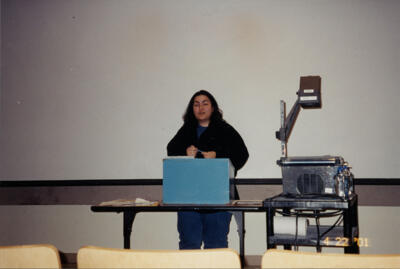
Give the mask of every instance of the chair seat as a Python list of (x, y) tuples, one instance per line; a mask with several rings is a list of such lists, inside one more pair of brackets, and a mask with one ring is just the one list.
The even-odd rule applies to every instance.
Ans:
[(61, 263), (59, 253), (57, 249), (53, 245), (41, 244), (35, 245), (6, 246), (0, 247), (0, 268), (61, 268)]
[(262, 269), (271, 268), (400, 268), (400, 254), (383, 254), (379, 255), (361, 254), (336, 254), (305, 252), (300, 252), (285, 250), (267, 250), (262, 258)]
[(186, 250), (141, 250), (119, 249), (106, 248), (91, 246), (87, 246), (80, 249), (77, 256), (78, 268), (241, 268), (240, 259), (236, 251), (229, 249)]

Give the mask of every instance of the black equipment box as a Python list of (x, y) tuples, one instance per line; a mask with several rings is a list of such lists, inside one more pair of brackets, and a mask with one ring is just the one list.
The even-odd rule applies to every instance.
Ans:
[(338, 173), (339, 167), (342, 167), (345, 163), (342, 157), (326, 155), (328, 156), (298, 157), (282, 157), (277, 162), (282, 170), (283, 194), (296, 195), (294, 196), (309, 195), (337, 195), (337, 190), (335, 182), (335, 178)]

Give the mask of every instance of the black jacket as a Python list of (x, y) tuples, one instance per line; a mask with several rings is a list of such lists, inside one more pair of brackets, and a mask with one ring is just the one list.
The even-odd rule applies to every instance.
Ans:
[(200, 151), (216, 151), (216, 158), (229, 158), (235, 168), (235, 172), (244, 166), (249, 156), (245, 143), (237, 131), (230, 125), (224, 121), (218, 122), (211, 122), (208, 127), (201, 136), (197, 139), (197, 126), (189, 126), (184, 124), (170, 142), (167, 147), (168, 156), (185, 156), (187, 148), (192, 145), (196, 146)]

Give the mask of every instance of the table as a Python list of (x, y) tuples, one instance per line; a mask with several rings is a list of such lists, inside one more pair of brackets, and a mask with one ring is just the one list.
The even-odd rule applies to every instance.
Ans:
[(106, 212), (123, 213), (123, 226), (124, 248), (129, 250), (133, 222), (137, 213), (144, 212), (172, 212), (185, 211), (208, 212), (230, 211), (235, 212), (239, 212), (242, 225), (238, 225), (239, 235), (239, 241), (240, 249), (239, 253), (242, 264), (244, 264), (244, 260), (245, 250), (244, 246), (245, 228), (245, 212), (266, 212), (266, 208), (264, 208), (260, 200), (260, 203), (254, 204), (250, 203), (246, 205), (242, 203), (240, 204), (214, 205), (193, 205), (161, 204), (154, 206), (142, 206), (138, 205), (118, 206), (101, 206), (103, 205), (92, 206), (91, 209), (94, 212)]
[[(264, 206), (267, 211), (267, 248), (274, 248), (278, 245), (284, 245), (285, 249), (291, 249), (292, 245), (303, 246), (316, 246), (318, 252), (323, 246), (330, 247), (343, 247), (345, 253), (359, 253), (358, 234), (359, 236), (358, 221), (358, 198), (356, 194), (352, 194), (347, 200), (336, 196), (312, 196), (296, 197), (280, 194), (280, 195), (264, 200)], [(343, 226), (334, 227), (329, 225), (329, 227), (316, 225), (317, 227), (310, 226), (306, 236), (282, 235), (275, 235), (273, 226), (275, 214), (279, 209), (283, 210), (280, 213), (284, 215), (296, 215), (304, 217), (326, 217), (343, 215)], [(320, 235), (326, 233), (324, 236)]]

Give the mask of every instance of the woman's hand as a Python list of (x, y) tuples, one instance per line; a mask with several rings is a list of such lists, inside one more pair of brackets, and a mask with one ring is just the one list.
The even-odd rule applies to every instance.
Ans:
[(211, 151), (207, 152), (201, 152), (204, 158), (208, 159), (215, 158), (216, 158), (216, 152), (214, 151)]
[(189, 146), (186, 150), (187, 156), (190, 156), (195, 157), (197, 153), (198, 149), (193, 145)]

